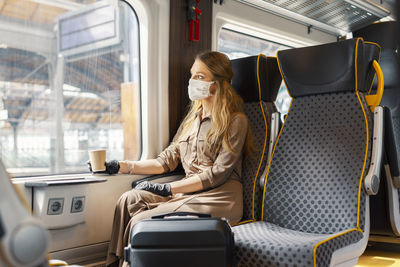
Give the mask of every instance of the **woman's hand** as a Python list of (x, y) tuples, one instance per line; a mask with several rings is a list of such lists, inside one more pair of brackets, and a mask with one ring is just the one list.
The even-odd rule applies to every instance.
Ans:
[(172, 195), (171, 191), (171, 187), (169, 183), (162, 184), (158, 183), (153, 183), (146, 181), (144, 181), (136, 185), (135, 189), (139, 190), (143, 190), (162, 196), (167, 197), (165, 196), (170, 196)]
[[(108, 173), (110, 175), (118, 173), (120, 169), (120, 165), (118, 161), (116, 160), (110, 160), (112, 161), (105, 162), (105, 164), (106, 170), (102, 172)], [(89, 161), (87, 161), (87, 164), (90, 172), (93, 172), (91, 162)]]
[(114, 174), (118, 173), (120, 169), (120, 165), (118, 161), (116, 160), (112, 160), (108, 162), (105, 162), (106, 170), (107, 173), (111, 175)]

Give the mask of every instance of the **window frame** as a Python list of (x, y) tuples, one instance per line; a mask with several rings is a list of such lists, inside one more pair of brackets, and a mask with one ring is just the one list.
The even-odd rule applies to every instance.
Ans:
[[(120, 0), (130, 4), (137, 13), (140, 24), (140, 32), (141, 80), (141, 95), (142, 144), (142, 153), (140, 159), (144, 159), (155, 158), (169, 143), (169, 123), (168, 82), (169, 60), (169, 34), (170, 16), (169, 12), (170, 6), (170, 0), (153, 1), (143, 0)], [(151, 134), (156, 132), (157, 135)]]

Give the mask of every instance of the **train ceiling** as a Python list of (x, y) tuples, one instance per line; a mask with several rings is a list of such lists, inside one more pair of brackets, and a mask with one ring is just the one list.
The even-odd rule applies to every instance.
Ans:
[(393, 19), (391, 10), (394, 10), (395, 0), (236, 0), (256, 7), (286, 18), (309, 26), (314, 27), (331, 34), (342, 35), (359, 29), (367, 25), (386, 17)]

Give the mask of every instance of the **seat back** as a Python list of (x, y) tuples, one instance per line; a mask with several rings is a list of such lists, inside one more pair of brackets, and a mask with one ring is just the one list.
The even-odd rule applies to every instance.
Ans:
[[(400, 156), (400, 57), (398, 53), (400, 47), (398, 47), (397, 24), (395, 21), (387, 21), (389, 22), (376, 23), (354, 32), (355, 36), (363, 37), (365, 40), (378, 43), (382, 48), (380, 63), (385, 79), (385, 90), (380, 104), (390, 109), (389, 116), (385, 122), (387, 131), (390, 128), (389, 134), (394, 134), (390, 138), (394, 142), (386, 142), (385, 147), (388, 159), (390, 164), (391, 174), (395, 176), (399, 176)], [(376, 90), (376, 82), (375, 80), (371, 91)], [(388, 139), (385, 135), (385, 140), (389, 140)]]
[(260, 178), (267, 164), (268, 145), (269, 143), (271, 114), (277, 110), (274, 103), (282, 80), (277, 63), (276, 58), (260, 55), (232, 60), (232, 66), (234, 73), (234, 77), (232, 81), (233, 88), (237, 91), (244, 101), (244, 111), (247, 115), (252, 132), (255, 151), (252, 156), (244, 160), (242, 171), (243, 195), (243, 214), (242, 221), (255, 220), (260, 219), (262, 191), (257, 182)]
[(370, 159), (372, 139), (372, 127), (371, 114), (364, 97), (372, 80), (370, 73), (372, 59), (376, 59), (378, 47), (364, 43), (362, 39), (352, 39), (340, 42), (310, 47), (279, 51), (277, 56), (281, 73), (292, 99), (291, 105), (275, 145), (271, 161), (268, 168), (263, 197), (262, 219), (285, 228), (304, 232), (326, 234), (351, 229), (364, 229), (367, 196), (362, 188), (362, 182), (366, 174)]
[[(385, 114), (385, 153), (386, 157), (385, 170), (386, 181), (388, 190), (383, 190), (375, 197), (371, 199), (371, 213), (373, 214), (371, 222), (371, 232), (378, 234), (393, 234), (400, 236), (400, 174), (399, 165), (400, 167), (400, 57), (398, 53), (399, 50), (397, 24), (394, 20), (370, 25), (353, 33), (354, 36), (363, 37), (366, 41), (377, 42), (381, 47), (381, 53), (380, 64), (384, 77), (384, 84), (385, 88), (381, 104), (386, 107)], [(370, 91), (375, 91), (377, 86), (375, 81)], [(387, 216), (385, 211), (389, 211), (389, 221), (386, 220)], [(380, 218), (375, 221), (374, 218)]]

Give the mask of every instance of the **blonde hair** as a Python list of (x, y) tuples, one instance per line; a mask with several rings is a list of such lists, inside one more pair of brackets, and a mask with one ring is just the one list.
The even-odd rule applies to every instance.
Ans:
[[(217, 87), (213, 100), (213, 107), (211, 115), (212, 119), (212, 127), (206, 135), (206, 143), (212, 150), (217, 151), (220, 149), (221, 145), (230, 152), (233, 152), (228, 133), (231, 120), (233, 115), (238, 112), (243, 113), (243, 100), (236, 92), (231, 85), (231, 81), (234, 73), (233, 72), (230, 60), (225, 54), (215, 51), (199, 53), (195, 59), (200, 61), (206, 65), (208, 69), (212, 74)], [(183, 122), (182, 135), (189, 130), (196, 117), (196, 112), (202, 108), (201, 100), (196, 100), (191, 102), (190, 109)], [(245, 157), (249, 156), (253, 150), (253, 139), (250, 129), (249, 125), (244, 146)]]

